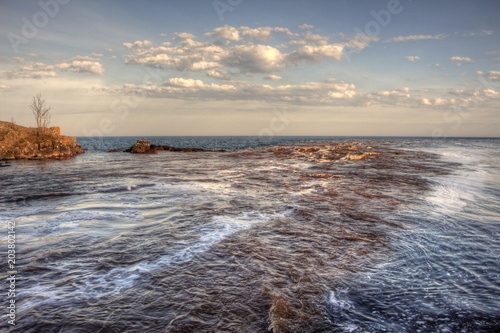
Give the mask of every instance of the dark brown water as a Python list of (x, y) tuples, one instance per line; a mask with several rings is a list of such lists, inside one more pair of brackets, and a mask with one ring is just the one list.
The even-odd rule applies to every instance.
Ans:
[(450, 143), (422, 149), (422, 142), (360, 141), (316, 141), (246, 149), (221, 153), (183, 153), (161, 152), (157, 155), (112, 154), (95, 151), (66, 162), (21, 162), (0, 170), (2, 222), (15, 221), (17, 242), (16, 330), (20, 332), (432, 332), (492, 332), (499, 328), (498, 209), (493, 201), (498, 198), (499, 172), (491, 162), (487, 193), (482, 194), (490, 206), (472, 207), (484, 186), (475, 180), (468, 185), (458, 170), (467, 170), (463, 160), (442, 157)]

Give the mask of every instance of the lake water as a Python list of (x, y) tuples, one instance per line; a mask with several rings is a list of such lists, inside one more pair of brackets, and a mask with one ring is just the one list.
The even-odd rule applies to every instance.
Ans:
[[(15, 161), (0, 170), (0, 219), (5, 235), (0, 238), (2, 278), (7, 279), (7, 225), (16, 224), (16, 326), (12, 329), (5, 318), (1, 328), (21, 332), (267, 332), (440, 332), (500, 332), (500, 139), (465, 139), (278, 137), (265, 142), (256, 137), (148, 137), (152, 144), (228, 150), (224, 152), (160, 152), (152, 156), (106, 152), (112, 148), (128, 148), (139, 138), (117, 137), (113, 138), (77, 138), (88, 153), (66, 161)], [(378, 153), (362, 161), (332, 158), (338, 146)]]

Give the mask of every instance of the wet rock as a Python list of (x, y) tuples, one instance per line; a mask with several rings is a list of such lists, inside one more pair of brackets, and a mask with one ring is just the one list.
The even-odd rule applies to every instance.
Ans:
[(367, 158), (371, 156), (375, 156), (380, 154), (379, 153), (373, 152), (363, 152), (365, 153), (358, 154), (354, 154), (348, 153), (346, 156), (341, 159), (343, 160), (362, 160)]
[(339, 160), (348, 161), (360, 161), (372, 157), (376, 157), (381, 153), (374, 152), (372, 151), (366, 152), (367, 149), (362, 143), (355, 142), (351, 143), (343, 143), (332, 146), (328, 145), (298, 147), (288, 146), (284, 146), (269, 148), (274, 153), (276, 157), (284, 159), (298, 159), (305, 160), (317, 163), (331, 163)]
[(149, 141), (145, 140), (139, 140), (129, 149), (130, 153), (138, 154), (153, 153), (153, 154), (156, 153), (156, 150), (151, 148), (151, 145)]
[(297, 312), (289, 302), (282, 296), (279, 296), (274, 299), (271, 307), (269, 313), (269, 325), (268, 330), (274, 333), (279, 333), (292, 332), (293, 324), (292, 320), (297, 316)]
[(114, 149), (109, 150), (109, 152), (128, 152), (138, 154), (155, 154), (159, 151), (186, 152), (224, 152), (224, 150), (209, 150), (197, 148), (178, 148), (169, 146), (159, 145), (155, 145), (151, 144), (148, 140), (138, 140), (132, 147), (126, 150)]

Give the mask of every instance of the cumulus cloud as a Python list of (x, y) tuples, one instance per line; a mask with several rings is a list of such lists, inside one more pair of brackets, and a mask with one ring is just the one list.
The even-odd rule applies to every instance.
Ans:
[(374, 36), (369, 36), (365, 34), (357, 34), (352, 37), (352, 38), (347, 40), (345, 43), (341, 44), (348, 48), (353, 49), (357, 52), (359, 52), (368, 47), (370, 43), (374, 42), (379, 41), (379, 38)]
[(398, 36), (384, 41), (387, 42), (404, 42), (410, 41), (431, 40), (439, 40), (443, 39), (447, 36), (443, 34), (440, 34), (436, 35), (418, 35)]
[(55, 67), (53, 65), (49, 65), (39, 62), (34, 62), (32, 63), (26, 63), (22, 66), (14, 69), (6, 73), (7, 77), (11, 79), (17, 79), (21, 78), (28, 79), (28, 78), (35, 79), (41, 79), (45, 78), (56, 77)]
[(500, 97), (500, 92), (490, 88), (488, 89), (452, 90), (448, 91), (447, 96), (435, 97), (420, 97), (419, 102), (420, 106), (429, 107), (440, 109), (446, 108), (456, 110), (473, 107), (476, 108), (482, 105), (489, 105), (489, 102), (496, 100)]
[(244, 72), (257, 73), (261, 72), (262, 73), (278, 71), (284, 67), (284, 62), (285, 56), (277, 49), (269, 45), (255, 44), (247, 44), (243, 45), (239, 45), (235, 46), (224, 60), (225, 64), (230, 67), (236, 67)]
[(426, 106), (445, 106), (449, 105), (454, 104), (455, 100), (456, 99), (433, 98), (435, 99), (423, 98), (422, 97), (421, 102), (422, 104)]
[(404, 97), (409, 98), (410, 96), (410, 90), (408, 87), (404, 87), (402, 88), (397, 90), (387, 91), (380, 91), (376, 93), (379, 96), (385, 96), (383, 97), (391, 96)]
[(208, 70), (206, 73), (207, 76), (213, 78), (220, 80), (229, 80), (231, 79), (231, 75), (229, 73), (223, 72), (219, 70), (211, 69), (213, 70)]
[(315, 27), (313, 25), (307, 24), (301, 24), (303, 25), (299, 25), (299, 29), (304, 30), (311, 30)]
[(319, 45), (321, 46), (305, 45), (297, 50), (287, 55), (287, 62), (292, 65), (297, 65), (301, 62), (313, 63), (317, 63), (326, 58), (329, 58), (335, 60), (341, 60), (344, 55), (344, 45), (340, 44), (332, 44), (328, 45)]
[(128, 49), (136, 48), (140, 48), (149, 47), (153, 45), (153, 43), (152, 42), (148, 40), (143, 40), (145, 41), (137, 41), (130, 43), (122, 43), (123, 46)]
[(240, 27), (239, 30), (241, 33), (241, 35), (247, 37), (251, 39), (254, 39), (262, 41), (268, 41), (271, 39), (274, 28), (270, 27), (266, 27), (252, 28), (245, 26), (244, 27)]
[(11, 79), (24, 78), (40, 79), (47, 78), (56, 77), (57, 75), (56, 71), (64, 71), (80, 73), (87, 73), (97, 75), (103, 75), (104, 69), (97, 58), (86, 56), (77, 56), (71, 59), (62, 61), (55, 64), (47, 64), (40, 62), (28, 62), (22, 58), (13, 58), (14, 61), (23, 65), (6, 73), (7, 77)]
[(224, 39), (231, 41), (239, 41), (241, 37), (239, 31), (235, 27), (227, 25), (222, 26), (224, 27), (219, 27), (214, 29), (210, 32), (205, 34), (205, 36), (212, 37), (214, 37)]
[(187, 32), (183, 32), (179, 33), (175, 33), (174, 35), (174, 39), (179, 40), (194, 39), (195, 37), (196, 36), (192, 34)]
[(282, 77), (278, 75), (268, 75), (270, 76), (266, 76), (262, 79), (273, 81), (278, 81), (282, 80)]
[(417, 62), (421, 60), (422, 59), (418, 56), (407, 56), (404, 58), (411, 62)]
[(308, 82), (297, 85), (281, 85), (273, 86), (241, 81), (235, 81), (225, 84), (220, 84), (210, 83), (197, 79), (172, 78), (160, 85), (155, 85), (151, 84), (143, 85), (128, 84), (123, 86), (120, 91), (112, 91), (112, 93), (139, 94), (154, 97), (193, 99), (220, 100), (256, 100), (274, 102), (286, 102), (309, 105), (349, 105), (360, 103), (356, 98), (358, 95), (354, 84), (333, 80), (328, 80), (320, 82)]
[(494, 82), (500, 82), (500, 71), (489, 71), (485, 72), (481, 71), (477, 71), (476, 74), (478, 74), (480, 76), (484, 77), (488, 80)]
[(470, 62), (468, 63), (474, 62), (471, 58), (467, 57), (454, 56), (450, 58), (451, 61), (456, 62)]
[(104, 69), (102, 65), (98, 61), (88, 60), (72, 60), (68, 62), (62, 62), (56, 65), (56, 68), (62, 71), (67, 71), (81, 73), (86, 73), (98, 75), (103, 75)]
[(487, 89), (482, 91), (485, 96), (490, 97), (495, 97), (495, 98), (500, 96), (500, 93), (499, 92), (492, 89)]
[(494, 89), (474, 90), (465, 91), (461, 90), (450, 91), (440, 96), (438, 91), (418, 90), (414, 91), (407, 87), (379, 91), (372, 93), (360, 93), (354, 84), (333, 79), (316, 82), (307, 82), (300, 84), (284, 84), (272, 85), (256, 83), (245, 81), (229, 81), (223, 84), (213, 83), (199, 79), (193, 79), (177, 77), (169, 79), (163, 83), (158, 85), (150, 83), (141, 85), (133, 84), (127, 84), (120, 88), (111, 90), (102, 88), (106, 93), (140, 95), (158, 98), (188, 99), (213, 101), (218, 100), (236, 100), (241, 101), (248, 100), (275, 103), (285, 103), (297, 105), (322, 106), (366, 106), (376, 104), (386, 106), (395, 106), (430, 109), (447, 109), (454, 110), (458, 107), (463, 108), (489, 104), (486, 102), (500, 99), (500, 93)]
[(222, 46), (210, 43), (203, 43), (190, 39), (186, 39), (178, 44), (173, 46), (169, 43), (164, 43), (159, 46), (153, 46), (133, 49), (133, 54), (129, 55), (125, 57), (125, 62), (131, 64), (138, 64), (162, 68), (173, 68), (179, 70), (188, 70), (195, 71), (215, 69), (221, 67), (220, 61), (227, 52)]
[[(305, 63), (318, 63), (325, 59), (343, 60), (346, 47), (359, 51), (378, 39), (361, 34), (337, 43), (330, 43), (328, 37), (309, 32), (298, 34), (293, 33), (289, 29), (280, 27), (263, 27), (251, 28), (246, 26), (238, 27), (224, 25), (206, 33), (204, 37), (216, 38), (216, 41), (201, 41), (195, 40), (193, 35), (188, 33), (176, 33), (173, 43), (167, 42), (157, 45), (147, 41), (138, 41), (122, 44), (132, 53), (125, 57), (125, 62), (129, 64), (139, 64), (153, 67), (175, 69), (185, 71), (205, 71), (208, 76), (214, 78), (227, 79), (227, 75), (220, 75), (236, 70), (246, 74), (279, 72), (285, 68), (298, 66)], [(280, 34), (280, 39), (286, 40), (279, 46), (271, 45), (267, 42), (273, 40), (275, 34)], [(286, 47), (292, 48), (286, 52), (279, 50)]]

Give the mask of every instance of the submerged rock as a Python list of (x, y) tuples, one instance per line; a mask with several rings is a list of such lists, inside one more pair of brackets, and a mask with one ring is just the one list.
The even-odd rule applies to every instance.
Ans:
[(66, 159), (85, 152), (77, 143), (75, 137), (64, 136), (60, 135), (60, 127), (55, 127), (39, 130), (35, 128), (30, 128), (17, 125), (12, 123), (0, 121), (0, 160), (29, 159)]

